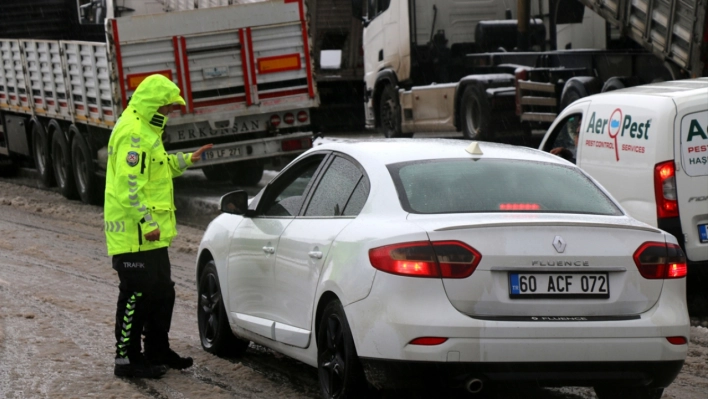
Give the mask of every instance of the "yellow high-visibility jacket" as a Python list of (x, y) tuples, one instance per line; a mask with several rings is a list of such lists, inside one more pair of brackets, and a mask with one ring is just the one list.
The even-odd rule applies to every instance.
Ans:
[[(131, 98), (129, 104), (114, 127), (109, 141), (104, 210), (104, 225), (108, 255), (137, 252), (169, 246), (173, 238), (177, 235), (172, 178), (179, 176), (192, 164), (191, 153), (167, 154), (162, 143), (162, 134), (168, 118), (156, 112), (159, 107), (174, 103), (185, 104), (179, 93), (179, 88), (169, 79), (161, 75), (151, 75), (140, 84)], [(143, 235), (160, 228), (160, 240), (147, 242)]]

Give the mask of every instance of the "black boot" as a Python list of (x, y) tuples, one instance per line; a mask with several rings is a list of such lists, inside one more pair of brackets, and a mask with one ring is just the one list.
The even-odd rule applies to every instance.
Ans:
[(191, 367), (193, 364), (193, 359), (190, 357), (181, 357), (171, 349), (167, 349), (159, 352), (152, 352), (146, 351), (145, 355), (148, 361), (153, 364), (163, 365), (173, 369), (182, 370)]
[(129, 358), (116, 358), (114, 369), (114, 375), (120, 377), (151, 378), (159, 378), (166, 373), (167, 368), (161, 365), (148, 363), (142, 355), (139, 356), (129, 356)]

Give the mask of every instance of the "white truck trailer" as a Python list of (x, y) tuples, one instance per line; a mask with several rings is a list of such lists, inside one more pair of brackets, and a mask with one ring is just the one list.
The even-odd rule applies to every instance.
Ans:
[[(508, 130), (517, 131), (547, 128), (565, 106), (586, 95), (638, 84), (708, 75), (708, 18), (706, 3), (701, 0), (553, 0), (505, 2), (501, 1), (399, 0), (351, 0), (356, 13), (364, 22), (365, 81), (366, 85), (365, 103), (367, 127), (381, 129), (388, 137), (409, 136), (417, 132), (442, 131), (460, 131), (469, 139), (493, 139), (495, 134)], [(599, 48), (580, 49), (571, 42), (557, 46), (560, 41), (558, 26), (580, 23), (588, 6), (597, 12), (600, 29), (585, 33), (603, 36)]]
[(172, 111), (162, 139), (168, 152), (192, 151), (207, 143), (215, 144), (198, 165), (210, 179), (231, 178), (235, 184), (251, 185), (260, 181), (265, 162), (286, 161), (312, 146), (312, 134), (309, 129), (311, 109), (320, 103), (313, 75), (305, 0), (273, 0), (239, 4), (229, 0), (178, 1), (46, 0), (28, 0), (0, 5), (0, 155), (0, 174), (11, 174), (20, 166), (35, 167), (44, 185), (58, 185), (63, 195), (98, 205), (102, 200), (106, 162), (106, 147), (112, 129), (139, 83), (149, 74), (160, 73), (172, 79), (181, 89), (186, 105)]

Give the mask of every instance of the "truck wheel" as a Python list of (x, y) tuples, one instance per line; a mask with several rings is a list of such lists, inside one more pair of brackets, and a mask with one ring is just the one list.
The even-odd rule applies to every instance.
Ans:
[(50, 143), (48, 139), (47, 134), (43, 126), (38, 122), (32, 124), (32, 151), (35, 167), (38, 173), (41, 184), (47, 187), (52, 187), (54, 184), (54, 177), (50, 153)]
[(473, 140), (483, 140), (489, 138), (491, 130), (491, 106), (485, 92), (479, 86), (467, 86), (462, 97), (460, 110), (461, 114), (460, 116), (462, 132), (465, 138)]
[(217, 165), (211, 165), (203, 167), (202, 170), (203, 173), (207, 179), (207, 180), (216, 182), (230, 180), (230, 175), (223, 164), (219, 164)]
[(401, 130), (401, 111), (397, 91), (392, 85), (388, 84), (383, 88), (379, 103), (379, 110), (380, 126), (382, 131), (387, 138), (403, 137)]
[(612, 77), (606, 81), (602, 87), (601, 92), (606, 92), (636, 86), (642, 83), (638, 78), (634, 77)]
[(71, 163), (71, 149), (64, 134), (61, 130), (55, 129), (52, 136), (52, 162), (55, 180), (63, 196), (68, 199), (78, 199)]
[(84, 203), (94, 205), (100, 205), (102, 201), (102, 196), (98, 186), (98, 179), (95, 173), (95, 167), (93, 162), (93, 158), (88, 145), (82, 135), (78, 134), (73, 138), (71, 146), (71, 154), (73, 174), (79, 196)]
[(584, 76), (574, 77), (568, 80), (565, 84), (562, 91), (559, 112), (575, 101), (593, 94), (599, 93), (601, 89), (600, 84), (601, 84), (600, 80), (594, 77)]
[(235, 164), (232, 173), (232, 181), (235, 185), (242, 186), (256, 186), (261, 181), (264, 170), (264, 166), (262, 162), (256, 161), (246, 161)]

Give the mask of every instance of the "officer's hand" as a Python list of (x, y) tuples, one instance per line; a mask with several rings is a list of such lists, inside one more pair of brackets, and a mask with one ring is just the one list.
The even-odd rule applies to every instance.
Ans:
[(155, 230), (145, 234), (144, 236), (147, 241), (158, 241), (160, 238), (160, 232), (159, 228)]
[(213, 144), (208, 144), (203, 146), (193, 153), (192, 153), (191, 157), (191, 161), (194, 163), (200, 160), (201, 158), (201, 154), (205, 151), (211, 149), (213, 146)]

